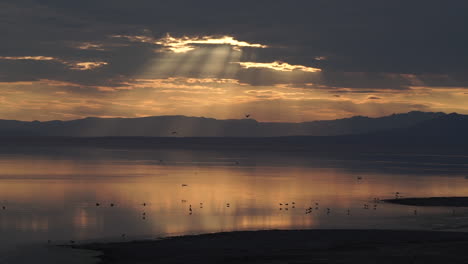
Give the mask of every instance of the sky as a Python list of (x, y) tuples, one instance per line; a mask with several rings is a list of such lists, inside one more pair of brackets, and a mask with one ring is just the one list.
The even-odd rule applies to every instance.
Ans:
[(68, 120), (89, 117), (136, 117), (166, 115), (204, 116), (220, 119), (240, 119), (248, 112), (257, 121), (290, 122), (343, 118), (359, 115), (375, 117), (412, 111), (456, 112), (468, 114), (468, 33), (468, 1), (416, 0), (366, 0), (303, 0), (289, 1), (239, 0), (195, 1), (123, 0), (75, 1), (53, 0), (1, 0), (0, 6), (0, 119), (33, 120)]

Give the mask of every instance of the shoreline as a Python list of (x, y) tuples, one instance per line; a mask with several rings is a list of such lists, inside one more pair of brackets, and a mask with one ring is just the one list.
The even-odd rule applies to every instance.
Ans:
[(398, 263), (468, 263), (468, 257), (465, 253), (468, 246), (468, 233), (460, 232), (431, 231), (393, 230), (326, 230), (316, 229), (314, 230), (277, 230), (255, 231), (241, 231), (169, 237), (160, 239), (109, 243), (96, 243), (73, 246), (71, 248), (90, 250), (101, 252), (99, 264), (114, 263), (118, 264), (133, 263), (238, 263)]
[(414, 198), (404, 198), (388, 199), (382, 200), (385, 202), (402, 205), (415, 206), (432, 206), (455, 207), (468, 207), (468, 197), (416, 197)]

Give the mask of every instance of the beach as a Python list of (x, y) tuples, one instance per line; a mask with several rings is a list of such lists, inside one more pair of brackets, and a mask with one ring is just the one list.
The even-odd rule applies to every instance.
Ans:
[(466, 250), (468, 243), (468, 233), (454, 232), (391, 230), (272, 230), (268, 231), (251, 231), (207, 234), (190, 236), (173, 237), (153, 240), (113, 243), (98, 243), (76, 246), (75, 248), (100, 251), (100, 263), (114, 263), (118, 264), (131, 263), (299, 263), (468, 263), (468, 257)]

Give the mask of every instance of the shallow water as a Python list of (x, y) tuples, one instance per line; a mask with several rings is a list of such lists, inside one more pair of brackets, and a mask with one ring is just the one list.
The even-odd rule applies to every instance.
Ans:
[[(208, 154), (204, 153), (177, 153), (165, 156), (161, 153), (143, 154), (111, 151), (111, 155), (36, 155), (1, 155), (0, 160), (0, 205), (7, 208), (0, 211), (0, 243), (2, 248), (10, 248), (21, 244), (40, 243), (66, 243), (70, 241), (109, 240), (118, 241), (161, 236), (237, 230), (327, 228), (435, 229), (465, 228), (463, 224), (468, 216), (468, 210), (439, 207), (412, 207), (375, 202), (374, 198), (393, 198), (397, 192), (404, 197), (447, 196), (465, 196), (468, 192), (468, 183), (458, 161), (456, 170), (444, 163), (443, 167), (422, 160), (398, 162), (393, 158), (362, 161), (354, 159), (346, 160), (297, 158), (282, 154), (265, 161), (253, 160), (252, 156)], [(305, 213), (308, 207), (312, 207), (311, 213)]]

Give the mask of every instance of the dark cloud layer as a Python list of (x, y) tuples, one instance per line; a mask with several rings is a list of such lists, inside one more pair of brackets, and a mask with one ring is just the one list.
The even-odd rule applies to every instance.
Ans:
[[(132, 71), (145, 63), (148, 45), (139, 45), (140, 50), (118, 47), (123, 40), (109, 39), (110, 34), (148, 34), (158, 38), (169, 32), (176, 36), (230, 34), (241, 40), (269, 45), (270, 49), (255, 50), (255, 56), (249, 56), (249, 52), (243, 53), (243, 59), (269, 62), (280, 59), (289, 63), (323, 68), (336, 82), (343, 76), (340, 72), (362, 72), (369, 73), (371, 84), (375, 81), (371, 79), (381, 73), (432, 74), (445, 74), (453, 76), (447, 85), (464, 85), (468, 81), (462, 77), (467, 70), (468, 46), (468, 35), (464, 33), (468, 22), (468, 3), (464, 1), (338, 1), (334, 0), (280, 1), (132, 1), (114, 0), (110, 1), (14, 0), (1, 3), (2, 20), (0, 28), (5, 38), (0, 44), (1, 56), (21, 56), (35, 54), (65, 57), (83, 60), (111, 60), (111, 69), (105, 76), (116, 74), (131, 75)], [(75, 50), (71, 43), (85, 41), (110, 45), (106, 51), (86, 50)], [(17, 73), (7, 65), (2, 64), (0, 70), (6, 75), (28, 79), (35, 74), (41, 77), (40, 73), (23, 72)], [(352, 86), (370, 86), (365, 78), (344, 80), (344, 84)], [(318, 61), (313, 59), (318, 56), (324, 56), (328, 60)], [(391, 86), (405, 86), (403, 82)], [(52, 65), (50, 71), (57, 72)]]

